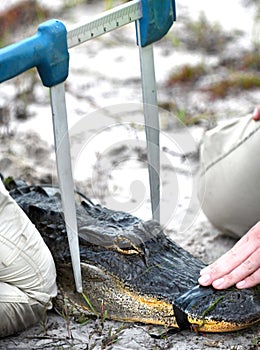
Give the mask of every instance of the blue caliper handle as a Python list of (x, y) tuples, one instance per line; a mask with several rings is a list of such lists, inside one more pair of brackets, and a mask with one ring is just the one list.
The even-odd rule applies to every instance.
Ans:
[(142, 17), (140, 20), (141, 47), (146, 46), (161, 39), (168, 31), (176, 19), (175, 0), (142, 0)]
[(58, 20), (52, 19), (41, 24), (38, 28), (38, 32), (33, 36), (16, 43), (0, 49), (0, 82), (3, 82), (16, 76), (24, 72), (33, 67), (37, 67), (37, 69), (41, 78), (43, 85), (50, 87), (65, 81), (68, 75), (69, 67), (69, 56), (67, 44), (67, 31), (65, 25)]

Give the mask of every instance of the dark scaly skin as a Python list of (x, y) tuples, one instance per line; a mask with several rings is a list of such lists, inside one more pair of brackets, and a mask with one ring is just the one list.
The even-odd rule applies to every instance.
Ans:
[(75, 292), (75, 288), (70, 261), (70, 256), (64, 223), (59, 192), (50, 194), (50, 188), (27, 186), (11, 190), (10, 193), (36, 226), (52, 253), (56, 264), (60, 294), (56, 301), (57, 308), (62, 309), (65, 298), (69, 304), (74, 305), (74, 314), (79, 316), (83, 313), (87, 315), (100, 314), (105, 308), (108, 318), (118, 320), (132, 322), (140, 322), (170, 326), (178, 328), (194, 328), (198, 330), (212, 332), (221, 332), (232, 331), (245, 328), (260, 321), (260, 293), (259, 286), (251, 289), (240, 290), (233, 288), (222, 291), (217, 291), (210, 287), (202, 287), (197, 285), (198, 274), (204, 264), (177, 245), (165, 235), (159, 225), (153, 221), (145, 222), (125, 212), (116, 212), (92, 203), (88, 199), (81, 198), (82, 203), (76, 200), (78, 225), (80, 240), (80, 250), (84, 293), (90, 302), (91, 308), (81, 294)]

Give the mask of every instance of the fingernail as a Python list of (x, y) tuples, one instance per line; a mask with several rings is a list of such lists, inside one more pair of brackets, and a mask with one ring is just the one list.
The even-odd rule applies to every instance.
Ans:
[(214, 288), (215, 286), (216, 288), (221, 286), (223, 284), (224, 280), (224, 278), (220, 278), (218, 279), (214, 281), (213, 282), (212, 284)]
[(237, 289), (238, 288), (242, 288), (246, 285), (246, 281), (244, 280), (241, 281), (236, 284)]
[(210, 276), (206, 274), (204, 275), (202, 275), (198, 280), (198, 281), (201, 285), (205, 285), (209, 284), (210, 280)]

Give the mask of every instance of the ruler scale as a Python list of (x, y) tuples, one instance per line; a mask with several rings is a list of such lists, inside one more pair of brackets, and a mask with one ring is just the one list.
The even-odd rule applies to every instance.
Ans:
[(67, 34), (68, 48), (71, 48), (81, 44), (87, 41), (102, 35), (125, 25), (135, 21), (142, 17), (142, 8), (140, 0), (134, 0), (119, 6), (115, 8), (107, 11), (101, 15), (97, 16), (88, 23), (81, 25), (79, 25), (75, 28), (70, 30)]
[(160, 39), (167, 33), (175, 19), (175, 0), (133, 0), (125, 4), (116, 7), (97, 16), (88, 23), (80, 25), (68, 32), (63, 23), (55, 19), (43, 23), (38, 27), (38, 31), (34, 36), (0, 49), (0, 82), (10, 79), (33, 67), (37, 67), (42, 83), (50, 89), (57, 168), (63, 208), (71, 255), (76, 288), (78, 292), (82, 292), (82, 285), (76, 214), (74, 198), (74, 184), (71, 166), (70, 148), (65, 97), (64, 82), (67, 78), (69, 70), (69, 56), (68, 49), (81, 44), (86, 41), (97, 37), (131, 22), (136, 22), (137, 32), (137, 39), (139, 47), (145, 120), (147, 141), (148, 163), (153, 218), (159, 220), (160, 185), (159, 172), (160, 163), (159, 156), (159, 129), (158, 110), (153, 58), (152, 43)]

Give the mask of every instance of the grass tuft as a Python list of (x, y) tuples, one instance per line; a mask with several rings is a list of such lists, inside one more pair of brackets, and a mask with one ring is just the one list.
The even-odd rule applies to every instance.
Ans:
[(194, 66), (186, 64), (187, 65), (182, 66), (179, 70), (171, 75), (166, 83), (166, 87), (170, 87), (177, 83), (192, 83), (196, 82), (199, 78), (206, 74), (207, 70), (205, 66), (206, 65), (200, 64)]
[(214, 83), (207, 87), (202, 89), (202, 91), (208, 92), (213, 99), (220, 98), (224, 99), (223, 98), (227, 97), (229, 93), (236, 93), (241, 91), (242, 90), (246, 91), (247, 90), (256, 89), (260, 87), (260, 75), (254, 75), (251, 73), (236, 73), (229, 78), (222, 80), (218, 82)]

